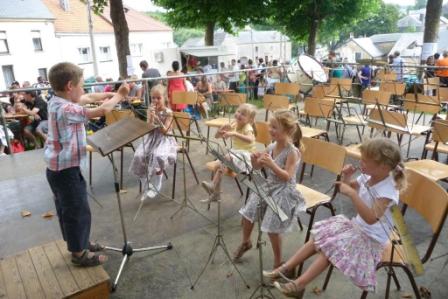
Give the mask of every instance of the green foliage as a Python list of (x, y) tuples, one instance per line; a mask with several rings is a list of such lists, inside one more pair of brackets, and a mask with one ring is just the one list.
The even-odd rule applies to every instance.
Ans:
[(266, 5), (263, 0), (229, 0), (225, 1), (205, 0), (191, 0), (187, 1), (171, 0), (153, 0), (154, 4), (162, 7), (167, 10), (166, 15), (169, 25), (175, 28), (205, 28), (208, 24), (212, 24), (216, 27), (223, 28), (226, 32), (233, 33), (235, 28), (241, 28), (253, 20), (260, 20), (263, 16), (264, 8)]
[(200, 37), (204, 37), (204, 30), (192, 28), (177, 28), (179, 29), (175, 29), (173, 35), (174, 41), (180, 48), (184, 42), (190, 38)]
[(400, 13), (398, 7), (394, 5), (382, 3), (380, 9), (376, 12), (371, 13), (367, 18), (362, 19), (355, 24), (352, 28), (351, 32), (353, 32), (355, 36), (370, 36), (375, 34), (384, 33), (392, 33), (398, 31), (397, 22), (400, 17)]
[(92, 10), (93, 10), (95, 14), (100, 15), (103, 11), (104, 7), (108, 5), (109, 1), (107, 0), (93, 0), (91, 4), (92, 4)]
[(319, 34), (333, 33), (338, 32), (338, 28), (351, 24), (361, 16), (366, 15), (371, 11), (377, 10), (379, 6), (379, 0), (362, 0), (357, 1), (347, 0), (314, 0), (292, 1), (272, 0), (271, 3), (274, 16), (274, 22), (284, 29), (285, 33), (293, 39), (305, 41), (308, 37), (312, 24), (317, 22)]

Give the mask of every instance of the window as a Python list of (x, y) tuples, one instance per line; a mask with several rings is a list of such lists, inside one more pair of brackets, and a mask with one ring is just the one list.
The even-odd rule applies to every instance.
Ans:
[(362, 56), (361, 52), (355, 52), (355, 61), (357, 61), (361, 60), (361, 54)]
[(132, 56), (142, 56), (142, 52), (143, 44), (141, 43), (137, 44), (131, 44), (130, 47), (130, 51)]
[(6, 31), (0, 31), (0, 54), (8, 54), (9, 52), (9, 50), (7, 40)]
[(43, 51), (41, 39), (40, 31), (36, 30), (32, 30), (34, 31), (31, 31), (32, 40), (35, 52), (36, 51)]
[(111, 60), (111, 54), (110, 47), (100, 47), (100, 61), (107, 61)]
[(90, 48), (86, 47), (87, 48), (78, 48), (78, 49), (80, 56), (80, 63), (86, 63), (90, 62)]
[(49, 80), (47, 78), (47, 69), (45, 68), (39, 68), (38, 71), (38, 75), (45, 81)]
[(2, 66), (3, 75), (5, 82), (5, 86), (8, 88), (15, 80), (14, 72), (13, 69), (13, 65), (6, 65)]

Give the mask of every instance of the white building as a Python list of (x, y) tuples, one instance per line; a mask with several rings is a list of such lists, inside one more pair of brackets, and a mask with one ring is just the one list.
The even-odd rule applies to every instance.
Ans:
[(31, 83), (35, 82), (39, 75), (46, 77), (47, 71), (49, 67), (58, 61), (59, 53), (57, 47), (57, 42), (54, 35), (54, 17), (40, 0), (10, 0), (8, 1), (0, 1), (0, 63), (1, 67), (0, 78), (0, 90), (7, 88), (15, 80), (22, 82), (28, 79)]
[[(88, 30), (88, 14), (86, 4), (78, 0), (9, 0), (0, 2), (0, 64), (2, 68), (0, 75), (0, 90), (6, 89), (15, 79), (21, 83), (26, 80), (35, 83), (37, 76), (47, 77), (47, 73), (50, 67), (59, 61), (67, 61), (77, 64), (84, 69), (85, 78), (93, 76), (93, 55)], [(138, 64), (142, 60), (147, 60), (150, 66), (157, 68), (163, 74), (170, 68), (172, 60), (179, 60), (179, 51), (173, 40), (173, 32), (171, 28), (145, 15), (125, 7), (125, 13), (129, 29), (129, 39), (131, 54), (130, 61), (131, 72), (140, 75), (141, 71)], [(114, 33), (107, 6), (101, 16), (92, 14), (95, 45), (98, 65), (98, 74), (104, 78), (110, 78), (117, 79), (119, 75)]]
[[(410, 10), (407, 15), (397, 21), (397, 26), (400, 32), (413, 31), (420, 32), (424, 30), (426, 13), (426, 7), (418, 10)], [(448, 19), (443, 16), (440, 16), (440, 28), (445, 28), (448, 24)]]
[(181, 47), (181, 52), (198, 57), (209, 57), (209, 64), (217, 64), (221, 62), (229, 63), (231, 59), (250, 59), (262, 58), (266, 61), (271, 61), (275, 59), (283, 62), (291, 60), (291, 43), (288, 37), (276, 31), (264, 31), (246, 30), (239, 32), (236, 36), (220, 31), (214, 32), (214, 46), (210, 47), (204, 47), (204, 37), (188, 39)]

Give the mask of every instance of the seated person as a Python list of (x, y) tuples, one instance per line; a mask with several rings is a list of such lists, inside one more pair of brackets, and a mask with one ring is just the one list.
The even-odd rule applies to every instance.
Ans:
[(47, 137), (48, 129), (48, 119), (47, 104), (41, 97), (37, 96), (35, 92), (31, 91), (26, 91), (24, 94), (24, 98), (25, 104), (17, 104), (17, 109), (21, 112), (27, 114), (33, 118), (32, 122), (25, 127), (24, 132), (26, 138), (30, 140), (35, 144), (36, 148), (41, 148), (37, 141), (34, 134), (46, 141)]
[[(129, 82), (129, 86), (130, 90), (128, 96), (130, 98), (142, 98), (142, 93), (143, 91), (141, 85), (138, 83), (140, 82)], [(137, 80), (138, 78), (137, 76), (133, 75), (128, 78), (131, 80)]]
[(213, 89), (213, 100), (216, 101), (218, 100), (218, 96), (217, 92), (222, 92), (227, 90), (227, 83), (226, 83), (224, 74), (221, 74), (217, 76), (217, 80), (213, 83), (212, 91)]

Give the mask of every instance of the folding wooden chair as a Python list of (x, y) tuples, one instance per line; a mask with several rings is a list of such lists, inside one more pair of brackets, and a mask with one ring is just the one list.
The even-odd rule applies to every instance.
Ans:
[(448, 154), (448, 120), (437, 120), (433, 122), (432, 133), (432, 142), (426, 142), (422, 155), (422, 159), (425, 159), (429, 150), (433, 152), (431, 159), (438, 161), (438, 153)]
[[(415, 171), (406, 169), (408, 186), (400, 195), (400, 200), (403, 204), (402, 211), (403, 216), (409, 207), (419, 214), (431, 228), (432, 236), (431, 240), (424, 254), (420, 259), (423, 264), (429, 261), (434, 248), (436, 245), (447, 215), (448, 207), (448, 193), (436, 182)], [(385, 298), (389, 297), (391, 278), (393, 278), (398, 290), (402, 289), (396, 275), (395, 268), (401, 268), (407, 276), (415, 294), (415, 298), (420, 299), (421, 297), (418, 287), (415, 281), (411, 266), (411, 261), (401, 241), (401, 237), (394, 233), (390, 238), (391, 240), (385, 248), (381, 262), (376, 267), (377, 271), (382, 268), (388, 269), (387, 273), (386, 292)], [(324, 283), (323, 290), (325, 290), (328, 284), (333, 266), (331, 265)], [(361, 298), (366, 298), (369, 292), (363, 291)]]
[(331, 196), (308, 187), (302, 184), (306, 165), (316, 166), (322, 168), (335, 175), (335, 181), (340, 180), (341, 172), (344, 164), (346, 153), (344, 148), (339, 145), (314, 138), (305, 138), (302, 139), (304, 149), (302, 155), (302, 167), (299, 182), (296, 187), (304, 196), (306, 207), (306, 211), (310, 216), (309, 223), (305, 240), (305, 244), (309, 239), (315, 215), (319, 207), (327, 207), (333, 216), (335, 213), (332, 203), (338, 192), (338, 188), (332, 187), (333, 191)]
[(280, 82), (276, 82), (274, 85), (274, 93), (277, 95), (282, 95), (287, 96), (290, 98), (290, 102), (289, 109), (293, 111), (297, 111), (298, 109), (298, 105), (300, 90), (300, 86), (298, 83)]
[[(185, 112), (173, 112), (173, 127), (179, 131), (182, 137), (190, 137), (191, 125), (194, 120), (192, 119), (191, 115)], [(189, 153), (189, 142), (183, 142), (182, 145), (178, 145), (177, 149), (177, 153), (185, 155), (194, 176), (196, 183), (199, 184), (199, 181), (197, 175), (190, 158)], [(174, 165), (173, 176), (172, 195), (173, 200), (175, 196), (176, 181), (177, 167), (177, 160)]]
[(264, 95), (263, 99), (264, 107), (266, 111), (265, 116), (265, 121), (267, 121), (269, 112), (281, 109), (289, 109), (289, 100), (287, 96), (286, 96), (267, 94), (268, 95)]

